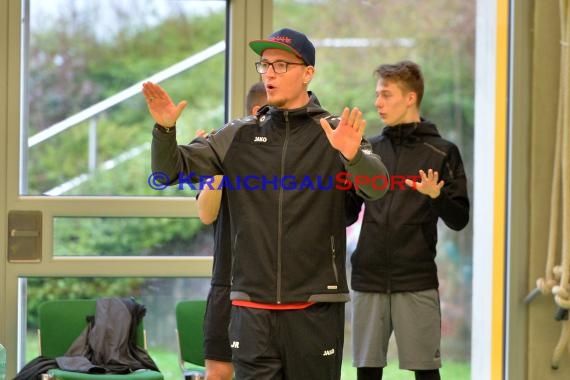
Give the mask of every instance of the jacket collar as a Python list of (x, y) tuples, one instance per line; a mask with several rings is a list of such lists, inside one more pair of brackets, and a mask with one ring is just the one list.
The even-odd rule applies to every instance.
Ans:
[(399, 145), (409, 141), (415, 141), (421, 136), (440, 136), (436, 126), (431, 122), (421, 117), (420, 122), (406, 123), (385, 127), (382, 131), (382, 135), (389, 139), (394, 144)]
[[(323, 114), (329, 114), (321, 106), (319, 101), (315, 94), (309, 91), (309, 102), (305, 105), (295, 109), (282, 109), (267, 105), (261, 108), (258, 112), (257, 116), (268, 116), (275, 120), (285, 121), (285, 116), (289, 122), (299, 119), (310, 117), (311, 118), (318, 118), (323, 117)], [(292, 126), (296, 126), (296, 124), (292, 124)]]

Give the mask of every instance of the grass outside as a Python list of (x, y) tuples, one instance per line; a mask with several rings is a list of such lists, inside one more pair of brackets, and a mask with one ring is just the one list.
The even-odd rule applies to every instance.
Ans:
[[(169, 350), (150, 348), (149, 353), (159, 368), (163, 375), (165, 380), (182, 380), (182, 373), (179, 367), (177, 353)], [(440, 372), (442, 380), (470, 380), (470, 363), (445, 361)], [(383, 380), (414, 380), (413, 372), (399, 369), (397, 361), (391, 361), (384, 370)], [(29, 334), (27, 341), (27, 352), (26, 357), (28, 361), (33, 359), (38, 356), (38, 342), (35, 334)], [(343, 361), (341, 380), (356, 380), (356, 370), (352, 366), (349, 360)]]
[[(470, 364), (463, 362), (451, 362), (445, 361), (440, 371), (441, 377), (442, 380), (470, 380)], [(382, 380), (414, 380), (415, 378), (413, 372), (399, 369), (397, 361), (392, 361), (384, 368)], [(344, 361), (342, 369), (341, 380), (356, 380), (356, 370), (349, 361)]]
[[(149, 352), (157, 364), (164, 376), (164, 380), (182, 380), (182, 375), (177, 363), (177, 354), (169, 351), (151, 349)], [(470, 364), (468, 363), (445, 361), (440, 372), (442, 380), (470, 380)], [(411, 371), (399, 370), (397, 361), (391, 361), (384, 370), (383, 376), (383, 380), (414, 380), (414, 375)], [(356, 380), (356, 369), (351, 364), (349, 360), (344, 360), (342, 369), (341, 380)]]

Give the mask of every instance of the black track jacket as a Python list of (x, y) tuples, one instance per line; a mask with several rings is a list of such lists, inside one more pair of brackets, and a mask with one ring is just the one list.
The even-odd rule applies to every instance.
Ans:
[[(196, 139), (186, 145), (177, 145), (174, 131), (154, 126), (152, 147), (152, 171), (166, 173), (169, 185), (177, 183), (179, 174), (215, 175), (224, 173), (231, 219), (233, 242), (232, 290), (231, 298), (263, 303), (332, 302), (346, 302), (349, 298), (345, 266), (346, 224), (346, 204), (345, 191), (338, 189), (338, 173), (367, 176), (388, 175), (380, 158), (371, 152), (370, 145), (364, 140), (355, 158), (348, 163), (330, 144), (319, 122), (320, 118), (331, 115), (320, 107), (316, 98), (311, 93), (308, 105), (294, 110), (284, 110), (269, 106), (262, 108), (257, 115), (233, 121), (206, 139)], [(377, 189), (369, 185), (360, 187), (358, 194), (367, 199), (378, 199), (386, 193), (386, 189)]]
[[(437, 222), (440, 217), (452, 230), (460, 230), (468, 224), (470, 207), (467, 192), (466, 177), (458, 148), (452, 143), (440, 137), (435, 125), (423, 119), (420, 123), (404, 124), (385, 128), (381, 134), (370, 139), (373, 151), (381, 156), (391, 176), (390, 191), (380, 200), (365, 202), (365, 211), (359, 239), (357, 247), (351, 258), (352, 269), (351, 288), (363, 292), (377, 292), (381, 293), (425, 290), (438, 288), (437, 268), (435, 263), (437, 236)], [(431, 168), (439, 173), (439, 179), (446, 181), (440, 195), (435, 200), (408, 187), (402, 182), (405, 177), (418, 175), (419, 168), (427, 172)]]

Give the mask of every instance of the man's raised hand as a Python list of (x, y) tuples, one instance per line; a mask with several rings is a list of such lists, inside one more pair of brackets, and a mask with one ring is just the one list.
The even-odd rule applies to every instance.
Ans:
[(336, 129), (332, 128), (326, 119), (322, 118), (320, 119), (320, 123), (331, 145), (336, 149), (348, 160), (352, 160), (357, 154), (366, 126), (366, 121), (362, 117), (362, 112), (356, 107), (351, 110), (347, 107), (345, 107), (342, 113), (339, 124)]
[(405, 181), (406, 185), (415, 189), (419, 192), (432, 198), (433, 199), (437, 198), (440, 194), (441, 190), (444, 185), (444, 180), (439, 181), (439, 173), (430, 168), (427, 173), (420, 169), (419, 172), (420, 182), (413, 181), (412, 179), (406, 179)]
[(151, 82), (145, 82), (143, 85), (143, 93), (150, 113), (156, 123), (166, 128), (170, 128), (175, 126), (176, 122), (183, 110), (187, 106), (187, 101), (181, 101), (176, 106), (166, 91), (158, 85)]

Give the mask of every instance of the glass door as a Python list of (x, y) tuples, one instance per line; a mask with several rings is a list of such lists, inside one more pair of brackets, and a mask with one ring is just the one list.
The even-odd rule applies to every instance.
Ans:
[(149, 351), (166, 378), (179, 377), (174, 312), (176, 303), (183, 299), (205, 298), (209, 288), (212, 247), (211, 227), (202, 225), (197, 217), (193, 192), (188, 189), (156, 189), (151, 186), (150, 149), (152, 122), (141, 94), (142, 84), (146, 80), (159, 83), (176, 99), (186, 99), (190, 105), (181, 118), (180, 142), (192, 140), (195, 130), (219, 128), (224, 122), (226, 110), (226, 48), (227, 2), (223, 0), (145, 1), (24, 0), (1, 4), (6, 10), (9, 35), (7, 78), (10, 97), (7, 101), (7, 135), (2, 148), (8, 158), (5, 203), (8, 235), (3, 296), (6, 309), (4, 326), (17, 326), (16, 330), (6, 329), (10, 375), (39, 354), (37, 340), (37, 308), (43, 301), (63, 298), (134, 297), (148, 309), (145, 319)]

